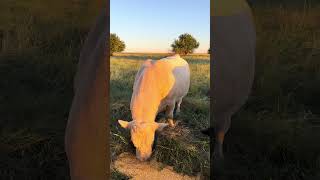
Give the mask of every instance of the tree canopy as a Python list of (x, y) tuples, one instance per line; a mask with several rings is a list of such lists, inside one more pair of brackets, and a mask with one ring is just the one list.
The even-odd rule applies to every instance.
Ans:
[(125, 50), (125, 46), (126, 47), (124, 42), (122, 41), (121, 40), (116, 34), (112, 33), (110, 35), (110, 54), (112, 55), (116, 52), (121, 52)]
[(199, 43), (193, 36), (187, 33), (183, 34), (182, 34), (177, 38), (179, 39), (174, 40), (173, 44), (171, 44), (172, 50), (174, 52), (183, 55), (189, 54), (194, 52), (194, 49), (198, 48), (200, 44)]

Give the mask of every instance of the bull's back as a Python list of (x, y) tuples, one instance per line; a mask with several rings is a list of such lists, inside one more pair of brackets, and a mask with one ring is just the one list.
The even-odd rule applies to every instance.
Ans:
[(137, 73), (134, 84), (133, 89), (133, 94), (131, 99), (131, 103), (130, 107), (135, 115), (140, 110), (142, 114), (146, 109), (154, 108), (158, 109), (162, 109), (162, 106), (166, 106), (169, 102), (175, 101), (179, 98), (181, 98), (186, 95), (189, 89), (190, 81), (190, 72), (188, 63), (183, 59), (178, 56), (173, 56), (155, 61), (151, 60), (146, 60), (141, 67)]
[(252, 85), (254, 76), (255, 54), (255, 30), (251, 13), (246, 10), (243, 10), (234, 15), (214, 17), (214, 26), (213, 33), (216, 34), (214, 41), (216, 42), (215, 51), (215, 60), (213, 68), (213, 75), (212, 75), (214, 87), (213, 89), (214, 99), (213, 103), (215, 114), (224, 113), (233, 113), (239, 109), (246, 101), (250, 92)]
[(172, 59), (170, 59), (170, 57), (159, 61), (162, 61), (170, 66), (169, 71), (166, 72), (169, 74), (173, 77), (173, 81), (172, 86), (169, 91), (166, 97), (176, 96), (178, 97), (185, 96), (187, 93), (189, 89), (190, 81), (190, 71), (188, 63), (178, 55), (176, 59), (174, 55)]
[(176, 59), (168, 59), (162, 60), (170, 66), (170, 71), (165, 72), (168, 73), (170, 77), (171, 75), (173, 80), (173, 81), (170, 88), (167, 92), (165, 96), (163, 98), (160, 105), (159, 110), (160, 112), (167, 105), (171, 103), (175, 102), (179, 99), (182, 98), (188, 93), (190, 84), (190, 71), (188, 63), (183, 59), (182, 58), (178, 58)]

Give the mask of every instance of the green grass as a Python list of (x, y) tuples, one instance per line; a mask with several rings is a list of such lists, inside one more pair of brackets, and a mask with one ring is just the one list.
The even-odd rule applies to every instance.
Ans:
[(238, 180), (261, 179), (283, 180), (288, 179), (292, 180), (301, 179), (320, 179), (320, 144), (316, 142), (320, 135), (319, 99), (320, 85), (320, 68), (319, 64), (320, 52), (320, 24), (318, 20), (319, 7), (300, 9), (276, 7), (268, 8), (259, 7), (254, 9), (254, 15), (256, 24), (257, 36), (256, 75), (252, 92), (246, 105), (234, 116), (231, 129), (225, 140), (226, 161), (225, 178)]
[[(192, 56), (184, 57), (189, 63), (191, 71), (191, 82), (189, 94), (183, 99), (181, 116), (177, 120), (181, 120), (181, 126), (173, 130), (169, 130), (165, 133), (159, 134), (157, 147), (154, 156), (157, 160), (167, 165), (172, 165), (176, 171), (188, 174), (193, 175), (209, 167), (209, 156), (205, 154), (209, 151), (209, 139), (199, 134), (201, 129), (209, 126), (209, 98), (205, 96), (209, 88), (210, 63), (208, 55), (201, 55), (204, 57)], [(118, 119), (122, 119), (131, 120), (131, 116), (129, 107), (135, 75), (139, 68), (146, 58), (158, 59), (167, 55), (141, 54), (137, 55), (127, 54), (119, 54), (111, 59), (111, 90), (110, 94), (111, 102), (111, 132), (112, 138), (111, 151), (114, 153), (112, 157), (114, 159), (120, 153), (127, 151), (132, 152), (133, 149), (129, 142), (130, 141), (129, 134), (126, 130), (121, 129), (117, 122)]]
[(22, 129), (21, 130), (13, 132), (9, 134), (1, 134), (0, 139), (0, 175), (1, 179), (15, 180), (16, 179), (69, 179), (68, 173), (69, 169), (66, 163), (66, 157), (64, 153), (63, 140), (63, 131), (51, 130), (39, 131), (41, 130), (33, 131)]
[[(68, 166), (64, 149), (64, 131), (73, 95), (72, 85), (81, 46), (97, 12), (89, 14), (93, 7), (86, 7), (88, 13), (82, 12), (80, 16), (72, 6), (65, 7), (67, 11), (74, 11), (72, 16), (77, 18), (66, 18), (65, 12), (57, 13), (57, 6), (53, 7), (43, 1), (34, 6), (33, 1), (23, 2), (5, 0), (0, 2), (0, 94), (0, 112), (1, 116), (0, 123), (0, 179), (6, 179), (10, 180), (21, 179), (31, 180), (36, 179), (70, 179)], [(85, 22), (86, 17), (89, 22)]]
[(116, 170), (112, 170), (114, 171), (111, 171), (111, 179), (114, 180), (128, 180), (132, 177), (127, 176)]

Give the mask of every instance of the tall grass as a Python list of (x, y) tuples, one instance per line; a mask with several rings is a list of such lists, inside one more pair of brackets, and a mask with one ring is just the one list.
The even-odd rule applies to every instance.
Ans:
[(319, 98), (320, 94), (319, 64), (320, 52), (319, 45), (320, 39), (318, 7), (292, 8), (277, 6), (267, 9), (260, 6), (253, 9), (254, 13), (257, 35), (256, 75), (253, 90), (245, 107), (234, 116), (230, 132), (226, 139), (226, 155), (228, 164), (225, 174), (227, 179), (308, 179), (320, 179), (320, 145), (316, 141), (320, 136)]
[[(97, 12), (93, 14), (89, 8), (85, 7), (86, 12), (77, 13), (70, 5), (67, 10), (57, 14), (57, 5), (66, 5), (61, 1), (54, 5), (50, 6), (44, 1), (35, 0), (26, 2), (4, 0), (0, 2), (0, 95), (0, 112), (1, 116), (0, 123), (0, 179), (69, 179), (67, 162), (64, 150), (64, 130), (73, 94), (73, 77), (75, 72), (81, 46)], [(72, 12), (68, 19), (65, 15), (66, 11)]]

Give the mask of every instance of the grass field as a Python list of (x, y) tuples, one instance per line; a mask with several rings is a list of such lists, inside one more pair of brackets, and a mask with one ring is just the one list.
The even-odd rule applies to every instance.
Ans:
[(320, 178), (320, 145), (316, 142), (320, 135), (319, 101), (320, 93), (319, 79), (320, 68), (319, 64), (320, 54), (320, 23), (317, 19), (319, 18), (319, 6), (309, 6), (293, 7), (277, 6), (273, 7), (261, 6), (254, 8), (254, 15), (257, 34), (256, 67), (255, 80), (252, 93), (246, 105), (234, 116), (230, 131), (225, 140), (225, 148), (227, 160), (226, 179), (244, 180), (255, 179), (289, 180), (304, 179), (311, 180)]
[[(300, 8), (276, 5), (272, 6), (254, 5), (254, 14), (257, 32), (257, 50), (256, 75), (253, 90), (248, 102), (234, 117), (230, 131), (226, 138), (225, 155), (228, 162), (226, 179), (239, 180), (259, 179), (264, 180), (320, 180), (320, 146), (318, 142), (320, 135), (319, 121), (320, 111), (320, 30), (319, 13), (320, 8), (317, 4), (302, 6)], [(0, 107), (0, 179), (69, 179), (63, 141), (64, 130), (72, 98), (72, 82), (80, 49), (96, 12), (93, 7), (84, 13), (72, 5), (68, 6), (71, 13), (42, 1), (36, 0), (25, 2), (4, 0), (0, 2)], [(204, 95), (208, 87), (206, 79), (209, 72), (202, 71), (208, 64), (207, 57), (190, 57), (189, 60), (197, 76), (192, 77), (196, 85), (191, 87), (190, 93), (186, 99), (181, 119), (185, 128), (190, 131), (189, 139), (170, 138), (168, 134), (160, 135), (156, 157), (160, 161), (174, 166), (177, 171), (193, 173), (208, 165), (203, 161), (190, 165), (191, 160), (204, 160), (206, 156), (199, 156), (202, 147), (207, 148), (207, 139), (202, 139), (197, 130), (207, 125), (207, 100)], [(164, 55), (151, 55), (131, 54), (112, 58), (112, 76), (118, 82), (112, 81), (112, 119), (124, 118), (129, 119), (129, 103), (132, 81), (131, 77), (139, 66), (140, 60), (150, 57), (157, 59)], [(132, 152), (132, 147), (128, 146), (128, 134), (113, 122), (112, 127), (113, 146), (114, 158), (121, 150)], [(192, 157), (184, 160), (185, 164), (178, 164), (182, 157), (172, 155), (173, 152), (178, 152), (185, 157)], [(122, 178), (121, 174), (114, 172), (113, 177)], [(200, 116), (194, 117), (193, 111), (199, 111)], [(199, 73), (206, 74), (203, 79)], [(162, 150), (160, 146), (170, 148)], [(58, 9), (64, 12), (55, 13)]]
[[(155, 153), (155, 158), (159, 161), (165, 164), (174, 166), (175, 171), (193, 175), (201, 171), (208, 172), (209, 166), (209, 138), (202, 136), (200, 130), (209, 126), (209, 99), (206, 95), (209, 89), (210, 77), (210, 59), (209, 55), (192, 55), (184, 57), (189, 63), (191, 71), (191, 80), (189, 93), (184, 99), (181, 108), (181, 116), (175, 120), (180, 120), (181, 124), (173, 130), (169, 130), (159, 135)], [(118, 125), (117, 120), (122, 119), (131, 120), (130, 107), (130, 102), (135, 75), (146, 58), (149, 58), (157, 60), (168, 55), (164, 54), (119, 54), (111, 58), (111, 66), (110, 64), (111, 77), (110, 81), (111, 89), (110, 95), (111, 101), (111, 116), (112, 153), (112, 158), (114, 158), (120, 153), (127, 151), (132, 152), (133, 149), (129, 142), (130, 141), (129, 132), (123, 129)]]

